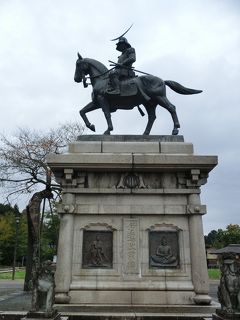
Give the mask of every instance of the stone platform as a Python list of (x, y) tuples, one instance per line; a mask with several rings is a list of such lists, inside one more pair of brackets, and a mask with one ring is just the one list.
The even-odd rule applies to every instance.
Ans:
[(233, 312), (227, 311), (229, 312), (219, 309), (218, 310), (217, 308), (216, 313), (214, 313), (212, 319), (215, 320), (240, 320), (240, 312)]
[(130, 306), (121, 306), (117, 307), (109, 306), (104, 306), (104, 307), (92, 305), (87, 307), (75, 305), (58, 305), (58, 308), (62, 316), (67, 316), (71, 319), (139, 319), (137, 320), (146, 319), (164, 319), (179, 320), (177, 319), (186, 320), (212, 320), (212, 315), (213, 311), (220, 305), (214, 302), (212, 306), (201, 306), (201, 308), (198, 306), (179, 306), (181, 305), (169, 306), (165, 305), (161, 306), (139, 306), (139, 305), (128, 307)]
[(139, 307), (144, 307), (150, 315), (157, 308), (193, 307), (195, 311), (204, 308), (215, 309), (209, 306), (211, 299), (208, 294), (209, 290), (202, 222), (202, 215), (206, 213), (206, 206), (200, 202), (200, 187), (207, 182), (208, 174), (217, 164), (217, 156), (194, 155), (193, 144), (184, 142), (183, 136), (91, 136), (79, 136), (78, 141), (69, 144), (69, 153), (48, 156), (48, 163), (62, 187), (63, 199), (58, 209), (60, 220), (59, 244), (56, 277), (56, 301), (58, 309), (67, 308), (68, 312), (77, 308), (96, 307), (122, 307), (126, 310), (131, 307), (131, 312), (136, 312)]
[(38, 311), (30, 311), (20, 320), (63, 320), (60, 314), (55, 310), (54, 310), (50, 312)]

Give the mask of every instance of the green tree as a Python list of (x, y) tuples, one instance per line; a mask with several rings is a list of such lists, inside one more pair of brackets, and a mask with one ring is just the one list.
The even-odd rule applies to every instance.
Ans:
[(221, 235), (221, 241), (223, 246), (226, 246), (230, 244), (239, 244), (240, 242), (240, 225), (238, 224), (229, 224), (226, 228), (226, 229)]
[(26, 254), (27, 240), (27, 222), (25, 214), (21, 214), (15, 211), (19, 209), (17, 207), (13, 208), (9, 205), (5, 206), (5, 205), (0, 204), (0, 208), (5, 209), (7, 211), (2, 210), (0, 217), (0, 241), (1, 255), (0, 262), (2, 265), (6, 265), (10, 266), (13, 262), (13, 255), (15, 243), (16, 231), (16, 213), (20, 216), (20, 221), (18, 227), (19, 233), (18, 231), (17, 252), (17, 264), (21, 264), (23, 258)]
[(206, 246), (208, 246), (212, 247), (215, 240), (216, 240), (218, 233), (218, 231), (214, 230), (210, 231), (206, 237), (205, 235), (205, 242)]
[(216, 248), (222, 248), (230, 244), (239, 244), (240, 242), (240, 225), (238, 224), (229, 224), (226, 228), (226, 230), (220, 229), (216, 230), (212, 230), (205, 238), (205, 241), (206, 245), (209, 245)]
[(58, 238), (59, 223), (60, 223), (59, 217), (56, 213), (55, 210), (53, 213), (49, 212), (48, 211), (46, 215), (44, 221), (42, 232), (41, 247), (42, 251), (41, 252), (41, 256), (43, 260), (52, 260), (54, 256), (55, 256), (57, 252)]
[(10, 212), (0, 216), (0, 238), (1, 258), (1, 264), (4, 265), (11, 265), (12, 263), (13, 252), (14, 244), (14, 234), (15, 236), (14, 227), (14, 223), (15, 219), (13, 214)]
[(10, 212), (14, 210), (13, 206), (12, 208), (10, 204), (0, 204), (0, 216), (5, 214), (6, 212)]

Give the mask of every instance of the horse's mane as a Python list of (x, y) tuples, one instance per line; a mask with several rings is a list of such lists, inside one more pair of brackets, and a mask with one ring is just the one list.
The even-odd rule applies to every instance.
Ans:
[(103, 64), (97, 60), (89, 58), (85, 58), (84, 60), (95, 67), (100, 73), (103, 73), (108, 71), (107, 67)]

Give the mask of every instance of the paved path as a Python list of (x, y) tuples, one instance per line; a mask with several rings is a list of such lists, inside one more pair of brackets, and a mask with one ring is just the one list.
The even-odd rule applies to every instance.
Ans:
[(29, 310), (30, 306), (31, 297), (31, 293), (27, 293), (23, 292), (23, 280), (0, 280), (0, 311), (18, 311)]
[(213, 300), (218, 302), (217, 292), (218, 290), (219, 280), (211, 280), (210, 282), (210, 286), (209, 295), (211, 296)]
[[(23, 280), (13, 280), (15, 281), (9, 280), (10, 281), (4, 280), (0, 280), (0, 314), (2, 310), (3, 311), (26, 311), (30, 310), (31, 302), (31, 293), (27, 293), (23, 292)], [(214, 299), (212, 300), (217, 301), (217, 289), (219, 281), (211, 281), (210, 284), (210, 296)]]
[(22, 294), (23, 288), (23, 281), (21, 280), (7, 281), (9, 280), (0, 280), (0, 301), (2, 301), (9, 297), (17, 295)]

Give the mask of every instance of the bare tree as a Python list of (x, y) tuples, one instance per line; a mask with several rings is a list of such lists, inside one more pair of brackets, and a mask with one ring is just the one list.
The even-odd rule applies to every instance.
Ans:
[(8, 203), (17, 196), (25, 194), (32, 195), (26, 207), (26, 211), (28, 219), (28, 246), (26, 274), (24, 290), (28, 291), (31, 278), (37, 271), (39, 263), (40, 250), (39, 246), (40, 242), (41, 228), (45, 204), (46, 200), (55, 199), (60, 197), (60, 186), (54, 181), (51, 171), (46, 162), (46, 158), (49, 153), (59, 153), (63, 152), (70, 141), (76, 140), (77, 136), (82, 134), (84, 130), (83, 126), (77, 123), (67, 123), (55, 129), (44, 132), (19, 128), (14, 136), (8, 137), (2, 134), (0, 137), (0, 181), (5, 191)]

